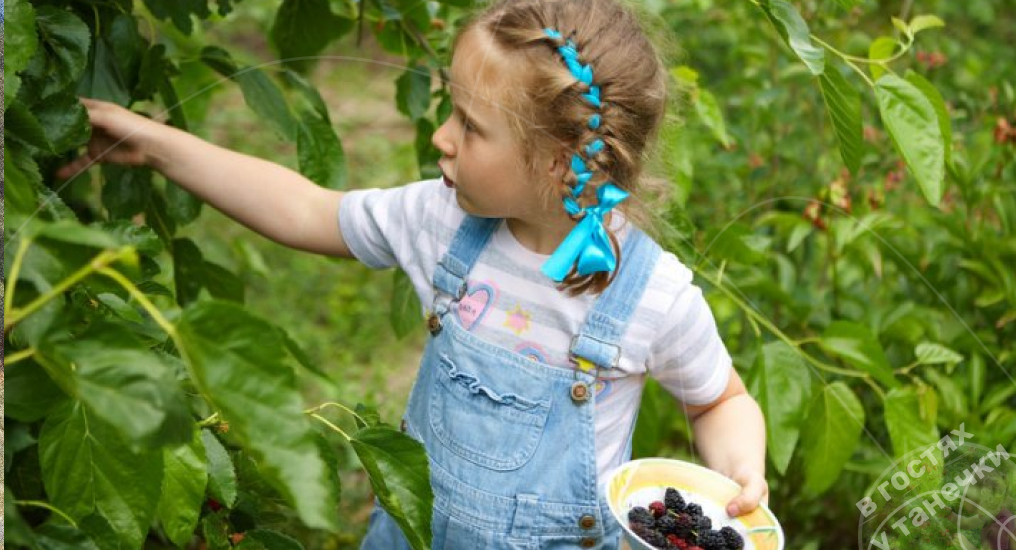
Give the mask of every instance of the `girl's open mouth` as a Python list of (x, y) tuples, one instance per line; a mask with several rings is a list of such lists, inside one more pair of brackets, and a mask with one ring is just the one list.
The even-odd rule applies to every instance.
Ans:
[(445, 186), (449, 188), (454, 188), (455, 186), (455, 182), (447, 177), (447, 176), (442, 174), (442, 179)]

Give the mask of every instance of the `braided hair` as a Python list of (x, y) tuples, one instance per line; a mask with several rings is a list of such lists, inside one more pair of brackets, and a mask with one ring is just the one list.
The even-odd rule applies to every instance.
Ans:
[[(666, 73), (662, 63), (639, 23), (636, 15), (615, 0), (502, 0), (487, 8), (461, 29), (459, 36), (476, 31), (484, 33), (519, 78), (499, 95), (510, 124), (523, 147), (525, 168), (534, 176), (549, 154), (565, 151), (562, 160), (569, 168), (562, 180), (540, 189), (549, 203), (558, 203), (577, 222), (585, 215), (585, 209), (596, 206), (603, 187), (611, 184), (628, 193), (637, 193), (646, 153), (662, 122), (666, 103)], [(581, 274), (574, 267), (560, 285), (570, 293), (601, 292), (608, 286), (617, 270)], [(619, 263), (621, 259), (617, 240), (607, 223), (610, 242)], [(628, 201), (619, 205), (627, 219), (636, 201)]]

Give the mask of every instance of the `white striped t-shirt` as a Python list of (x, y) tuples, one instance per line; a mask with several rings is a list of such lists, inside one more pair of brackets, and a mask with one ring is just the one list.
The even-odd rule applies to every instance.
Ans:
[[(645, 374), (657, 379), (675, 397), (688, 404), (708, 404), (720, 396), (728, 383), (731, 359), (717, 331), (715, 321), (699, 288), (692, 284), (692, 273), (672, 253), (661, 254), (642, 299), (633, 313), (623, 340), (619, 368), (602, 370), (596, 386), (595, 434), (599, 477), (622, 462), (628, 435), (639, 406)], [(468, 291), (454, 311), (463, 327), (482, 338), (551, 366), (572, 369), (568, 351), (572, 336), (578, 332), (596, 296), (585, 294), (574, 298), (562, 292), (539, 270), (548, 257), (523, 248), (502, 220), (468, 277)], [(340, 231), (354, 256), (372, 269), (398, 266), (408, 273), (425, 313), (435, 299), (432, 280), (436, 264), (446, 252), (465, 213), (458, 205), (453, 190), (446, 188), (438, 178), (396, 188), (351, 191), (343, 197), (339, 214)]]

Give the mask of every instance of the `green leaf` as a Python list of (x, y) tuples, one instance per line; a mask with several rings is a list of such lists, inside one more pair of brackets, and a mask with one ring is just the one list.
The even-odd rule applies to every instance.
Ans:
[(425, 116), (430, 104), (431, 92), (431, 75), (428, 68), (424, 66), (415, 65), (407, 68), (405, 72), (396, 80), (396, 105), (400, 112), (415, 121)]
[[(114, 18), (108, 32), (108, 44), (114, 54), (115, 61), (129, 95), (138, 82), (140, 66), (143, 58), (148, 49), (148, 41), (138, 32), (138, 21), (132, 13), (119, 13)], [(139, 100), (135, 96), (133, 100)]]
[(984, 360), (982, 356), (978, 354), (972, 356), (968, 368), (970, 395), (970, 403), (980, 403), (984, 390), (986, 374), (986, 368)]
[(44, 341), (37, 355), (39, 361), (46, 364), (49, 370), (60, 369), (73, 373), (76, 395), (96, 417), (101, 418), (121, 433), (126, 439), (149, 446), (184, 443), (191, 438), (192, 423), (184, 394), (176, 380), (173, 368), (158, 355), (144, 348), (130, 333), (115, 325), (97, 323), (75, 340), (67, 340), (62, 336)]
[(287, 83), (298, 92), (294, 100), (294, 109), (297, 116), (297, 153), (301, 173), (319, 185), (332, 189), (344, 189), (348, 184), (347, 166), (345, 154), (342, 144), (331, 122), (327, 106), (316, 88), (308, 81), (301, 76), (291, 71), (285, 71), (284, 76)]
[(132, 167), (115, 164), (103, 164), (101, 170), (104, 181), (101, 192), (102, 204), (111, 219), (129, 219), (134, 215), (145, 210), (152, 192), (152, 170), (148, 168)]
[(47, 141), (54, 152), (62, 152), (79, 147), (87, 143), (91, 132), (91, 128), (86, 109), (73, 94), (60, 94), (49, 99), (36, 106), (33, 111), (45, 132)]
[(694, 103), (695, 110), (698, 116), (705, 126), (711, 131), (713, 135), (725, 148), (729, 148), (733, 143), (733, 141), (726, 130), (722, 112), (715, 97), (707, 90), (699, 88)]
[(941, 398), (944, 409), (951, 414), (953, 419), (962, 419), (967, 417), (968, 413), (965, 395), (958, 383), (947, 375), (934, 370), (928, 369), (921, 374), (930, 381), (936, 387), (937, 395)]
[(783, 342), (771, 342), (764, 345), (756, 357), (748, 387), (763, 411), (766, 427), (769, 456), (777, 470), (782, 474), (786, 472), (799, 438), (801, 426), (804, 419), (803, 413), (811, 395), (811, 374), (797, 351)]
[(240, 544), (233, 547), (237, 550), (303, 550), (304, 548), (298, 541), (283, 533), (276, 531), (265, 529), (255, 529), (245, 532), (244, 538)]
[(7, 0), (4, 10), (4, 37), (5, 41), (4, 50), (5, 54), (4, 65), (4, 105), (5, 111), (12, 105), (20, 87), (20, 78), (17, 73), (25, 69), (35, 53), (38, 46), (38, 39), (35, 22), (36, 18), (35, 11), (28, 0)]
[[(884, 60), (892, 57), (897, 47), (897, 40), (893, 38), (884, 36), (878, 38), (871, 43), (869, 47), (869, 60)], [(870, 64), (869, 69), (873, 78), (877, 80), (887, 70), (879, 64)]]
[(229, 537), (231, 529), (227, 523), (227, 514), (224, 510), (219, 512), (205, 515), (201, 521), (201, 533), (207, 545), (207, 550), (231, 550), (232, 546)]
[[(939, 440), (939, 435), (933, 420), (921, 414), (920, 396), (917, 391), (912, 385), (891, 390), (886, 396), (884, 417), (893, 447), (895, 457), (899, 458), (913, 451), (923, 449), (933, 444)], [(941, 463), (941, 451), (936, 449), (938, 456)]]
[(223, 267), (205, 260), (199, 248), (190, 239), (182, 238), (172, 240), (174, 279), (178, 304), (183, 306), (197, 300), (203, 287), (214, 297), (239, 302), (243, 301), (244, 286), (242, 281), (235, 275)]
[(858, 444), (865, 422), (865, 411), (860, 401), (847, 385), (839, 380), (824, 387), (812, 404), (802, 434), (802, 454), (804, 466), (805, 490), (817, 495), (824, 493), (838, 478), (844, 466), (851, 457)]
[(163, 449), (164, 472), (159, 503), (157, 509), (157, 517), (169, 538), (178, 546), (184, 546), (192, 537), (197, 525), (203, 503), (206, 484), (208, 480), (205, 452), (199, 432), (195, 429), (191, 442), (174, 448)]
[(294, 73), (287, 73), (288, 80), (293, 83), (304, 99), (304, 105), (296, 107), (297, 123), (297, 152), (300, 172), (309, 179), (321, 186), (332, 189), (344, 189), (347, 185), (347, 172), (346, 159), (342, 144), (332, 124), (326, 107), (318, 92), (310, 84)]
[(82, 79), (78, 82), (77, 94), (87, 97), (112, 102), (125, 107), (130, 104), (131, 98), (126, 80), (117, 61), (115, 48), (111, 45), (107, 37), (100, 37), (95, 41), (94, 46), (89, 53), (88, 61)]
[(785, 41), (806, 65), (812, 74), (819, 75), (824, 72), (824, 50), (814, 45), (811, 40), (809, 27), (794, 6), (785, 0), (762, 0), (760, 6)]
[(913, 39), (913, 33), (909, 26), (902, 20), (896, 17), (892, 17), (891, 20), (894, 27), (902, 34), (906, 36), (911, 40)]
[(876, 82), (875, 91), (881, 117), (894, 143), (917, 180), (923, 194), (931, 205), (939, 206), (943, 194), (945, 147), (936, 112), (933, 106), (922, 91), (911, 83), (892, 74), (885, 74)]
[[(208, 0), (144, 0), (145, 5), (154, 17), (164, 20), (168, 19), (186, 35), (190, 35), (193, 30), (192, 15), (203, 20), (212, 16), (208, 6)], [(220, 4), (220, 14), (222, 9)]]
[(35, 537), (31, 530), (26, 524), (18, 511), (14, 491), (5, 484), (4, 489), (4, 523), (5, 527), (4, 540), (5, 545), (18, 545), (35, 548)]
[(302, 72), (307, 70), (315, 64), (309, 59), (293, 59), (304, 57), (317, 56), (331, 41), (339, 38), (354, 28), (355, 20), (337, 16), (331, 11), (328, 0), (284, 0), (278, 9), (270, 34), (273, 45), (279, 53), (280, 59), (290, 66)]
[(437, 165), (442, 154), (433, 144), (432, 137), (436, 129), (433, 124), (428, 118), (424, 117), (416, 120), (416, 131), (414, 143), (414, 148), (416, 152), (418, 169), (422, 178), (426, 178), (433, 179), (441, 176), (441, 172)]
[(191, 365), (193, 381), (230, 426), (230, 432), (258, 462), (264, 475), (296, 510), (304, 523), (311, 527), (334, 529), (336, 525), (335, 509), (337, 504), (336, 490), (328, 484), (328, 472), (317, 448), (309, 421), (303, 412), (303, 403), (291, 369), (285, 362), (286, 349), (278, 330), (247, 312), (240, 306), (224, 302), (210, 301), (191, 305), (185, 309), (178, 325), (182, 347), (181, 352)]
[(39, 437), (39, 455), (44, 484), (51, 503), (77, 521), (95, 512), (108, 521), (118, 535), (122, 544), (129, 548), (140, 548), (147, 533), (159, 499), (163, 468), (161, 452), (138, 451), (121, 438), (119, 434), (99, 418), (87, 411), (80, 402), (67, 405), (46, 419)]
[(912, 18), (909, 24), (909, 29), (913, 36), (920, 32), (927, 29), (944, 27), (945, 23), (942, 19), (935, 15), (925, 14), (923, 15), (919, 15)]
[(178, 226), (183, 226), (197, 219), (200, 214), (202, 208), (203, 202), (195, 195), (174, 182), (169, 181), (165, 189), (165, 193), (167, 212), (174, 220)]
[(856, 174), (860, 166), (863, 144), (863, 134), (861, 114), (861, 101), (860, 96), (856, 90), (836, 67), (832, 67), (819, 77), (823, 99), (837, 135), (840, 153), (846, 166), (851, 173)]
[(390, 303), (390, 323), (396, 335), (400, 339), (411, 333), (414, 329), (422, 324), (420, 304), (409, 276), (400, 269), (396, 269), (393, 274), (392, 297)]
[(23, 83), (30, 95), (31, 103), (48, 98), (58, 92), (65, 91), (72, 92), (68, 88), (79, 80), (87, 63), (90, 44), (90, 32), (87, 25), (74, 14), (64, 9), (46, 5), (38, 7), (35, 20), (40, 38), (39, 46), (22, 73)]
[(296, 141), (296, 123), (281, 91), (269, 77), (259, 69), (248, 67), (241, 68), (236, 65), (227, 51), (216, 46), (207, 46), (201, 52), (202, 61), (221, 74), (233, 80), (239, 84), (246, 103), (256, 114), (269, 123), (278, 135), (289, 141)]
[(210, 495), (226, 507), (231, 508), (235, 505), (237, 496), (237, 479), (232, 460), (228, 452), (215, 435), (207, 429), (202, 429), (201, 436), (206, 455), (207, 463), (208, 490)]
[(28, 423), (34, 422), (48, 415), (57, 407), (67, 401), (67, 397), (42, 368), (30, 361), (12, 367), (10, 371), (5, 371), (4, 387), (5, 391), (4, 406), (4, 416)]
[(4, 113), (4, 121), (5, 125), (3, 130), (5, 139), (22, 143), (32, 148), (48, 152), (52, 152), (51, 146), (47, 138), (45, 130), (34, 114), (23, 104), (19, 102), (8, 107)]
[(370, 427), (358, 431), (350, 442), (368, 474), (373, 489), (382, 506), (400, 527), (411, 547), (416, 550), (422, 550), (430, 548), (433, 494), (429, 479), (429, 465), (423, 445), (397, 430), (383, 427)]
[(927, 342), (920, 342), (915, 349), (915, 355), (918, 364), (926, 365), (933, 364), (944, 364), (957, 363), (963, 360), (964, 357), (950, 348), (935, 343)]
[(827, 327), (819, 343), (827, 353), (839, 357), (859, 370), (869, 373), (877, 380), (888, 387), (896, 387), (898, 384), (880, 343), (867, 327), (849, 321), (835, 321)]
[(932, 84), (919, 74), (909, 70), (905, 74), (906, 81), (913, 85), (922, 92), (934, 108), (942, 136), (945, 156), (945, 162), (947, 165), (951, 162), (952, 146), (952, 131), (950, 118), (943, 99), (940, 93)]

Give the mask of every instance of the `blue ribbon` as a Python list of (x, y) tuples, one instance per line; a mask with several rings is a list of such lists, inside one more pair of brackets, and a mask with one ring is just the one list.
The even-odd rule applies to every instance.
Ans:
[(604, 216), (613, 208), (628, 197), (628, 193), (612, 183), (606, 183), (597, 189), (599, 204), (584, 208), (585, 215), (541, 268), (543, 273), (557, 282), (563, 281), (570, 271), (573, 265), (577, 267), (578, 274), (583, 276), (598, 272), (611, 272), (616, 268), (617, 260), (603, 221)]

